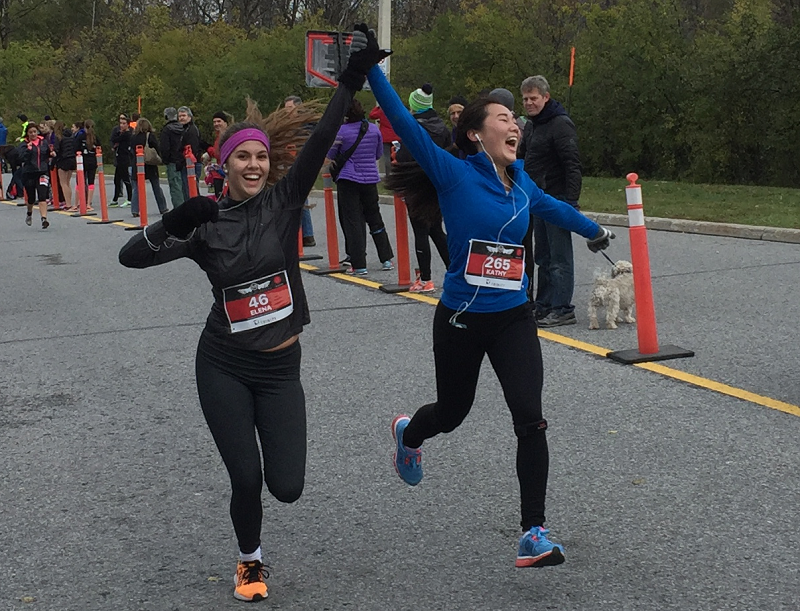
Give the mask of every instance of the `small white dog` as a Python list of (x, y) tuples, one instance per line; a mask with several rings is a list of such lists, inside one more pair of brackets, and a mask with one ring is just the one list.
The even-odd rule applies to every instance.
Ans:
[(621, 260), (615, 263), (611, 270), (611, 275), (601, 274), (596, 277), (594, 287), (590, 296), (588, 308), (589, 321), (589, 329), (599, 329), (597, 314), (597, 307), (606, 307), (606, 326), (611, 329), (617, 329), (617, 322), (635, 323), (635, 319), (633, 315), (635, 304), (632, 263)]

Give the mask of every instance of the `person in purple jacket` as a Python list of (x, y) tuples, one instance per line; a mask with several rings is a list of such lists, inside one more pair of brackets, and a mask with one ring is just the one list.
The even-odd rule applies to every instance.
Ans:
[(502, 387), (511, 414), (517, 441), (516, 466), (520, 489), (522, 533), (515, 562), (516, 567), (539, 567), (564, 563), (564, 546), (550, 541), (544, 525), (549, 456), (542, 406), (543, 362), (532, 305), (527, 300), (523, 239), (533, 213), (583, 236), (593, 252), (606, 248), (614, 235), (567, 204), (544, 193), (525, 172), (515, 153), (521, 134), (511, 111), (496, 97), (482, 97), (464, 107), (457, 124), (456, 144), (467, 156), (463, 160), (436, 145), (425, 130), (405, 108), (379, 68), (371, 68), (367, 75), (374, 95), (438, 195), (438, 204), (446, 224), (450, 262), (433, 322), (433, 342), (437, 395), (436, 400), (418, 409), (412, 418), (399, 414), (391, 423), (395, 444), (394, 469), (407, 484), (416, 485), (422, 480), (421, 447), (425, 440), (454, 430), (465, 420), (473, 404), (482, 361), (487, 355)]
[(341, 168), (337, 178), (338, 213), (345, 240), (345, 249), (350, 265), (347, 274), (364, 275), (368, 273), (366, 261), (366, 226), (368, 225), (384, 271), (391, 271), (394, 267), (392, 260), (394, 255), (380, 211), (377, 184), (380, 180), (377, 164), (383, 153), (383, 141), (379, 128), (366, 120), (364, 109), (360, 101), (354, 98), (327, 157), (331, 160), (349, 151), (357, 141), (361, 132), (366, 129), (357, 145)]

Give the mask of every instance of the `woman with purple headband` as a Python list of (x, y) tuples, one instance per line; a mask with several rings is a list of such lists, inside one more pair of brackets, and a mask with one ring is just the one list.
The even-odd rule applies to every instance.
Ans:
[[(281, 502), (292, 503), (300, 497), (304, 484), (306, 453), (306, 417), (304, 393), (300, 380), (300, 332), (310, 320), (299, 267), (297, 241), (303, 207), (356, 91), (361, 89), (369, 69), (384, 57), (373, 34), (362, 24), (354, 32), (348, 66), (338, 79), (340, 85), (321, 118), (312, 104), (276, 111), (263, 122), (255, 104), (249, 101), (247, 122), (231, 125), (220, 139), (220, 161), (228, 176), (229, 194), (218, 203), (206, 197), (195, 197), (163, 215), (161, 221), (147, 227), (123, 247), (118, 258), (127, 267), (144, 268), (186, 257), (196, 261), (211, 281), (214, 301), (196, 353), (196, 380), (202, 410), (233, 485), (229, 510), (240, 549), (234, 597), (248, 602), (267, 597), (260, 536), (262, 517), (261, 491), (264, 480), (271, 494)], [(303, 125), (318, 123), (310, 136)], [(261, 442), (262, 459), (255, 434)]]

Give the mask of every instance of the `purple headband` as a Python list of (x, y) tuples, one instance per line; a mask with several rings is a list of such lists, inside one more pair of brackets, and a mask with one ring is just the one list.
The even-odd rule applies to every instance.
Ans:
[(257, 141), (263, 143), (269, 153), (270, 149), (270, 145), (268, 137), (261, 130), (253, 128), (246, 128), (236, 132), (225, 141), (221, 148), (219, 164), (224, 165), (231, 153), (241, 144), (246, 141)]

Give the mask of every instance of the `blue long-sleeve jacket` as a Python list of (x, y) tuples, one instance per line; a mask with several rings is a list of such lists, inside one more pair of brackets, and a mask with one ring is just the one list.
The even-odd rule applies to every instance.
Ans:
[(526, 300), (527, 277), (518, 291), (483, 287), (476, 293), (476, 287), (467, 283), (464, 275), (469, 253), (469, 241), (473, 239), (521, 245), (530, 221), (530, 214), (534, 214), (552, 223), (591, 239), (600, 231), (599, 225), (565, 203), (545, 194), (524, 171), (522, 161), (518, 160), (509, 166), (508, 171), (514, 182), (513, 188), (507, 193), (489, 157), (483, 152), (460, 160), (435, 144), (424, 130), (406, 109), (378, 66), (371, 68), (368, 77), (373, 93), (396, 131), (435, 186), (448, 235), (448, 247), (451, 263), (445, 278), (441, 303), (457, 311), (471, 302), (467, 311), (482, 313), (503, 311), (523, 304)]

